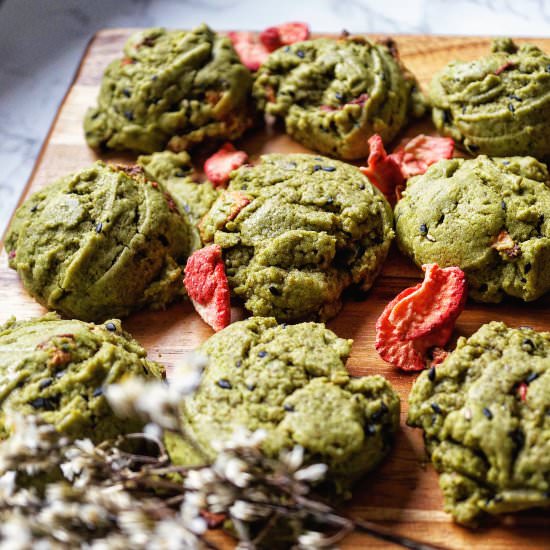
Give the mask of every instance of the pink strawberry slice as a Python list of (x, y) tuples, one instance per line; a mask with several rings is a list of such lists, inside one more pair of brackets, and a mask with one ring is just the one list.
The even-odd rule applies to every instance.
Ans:
[(270, 50), (263, 45), (254, 33), (246, 31), (239, 31), (237, 32), (229, 32), (228, 35), (242, 63), (251, 71), (257, 71), (261, 65), (267, 58), (269, 56)]
[(185, 270), (184, 285), (195, 309), (202, 319), (216, 331), (220, 331), (230, 324), (231, 315), (230, 304), (230, 292), (220, 245), (212, 244), (196, 251), (188, 258)]
[(215, 186), (225, 186), (229, 180), (230, 173), (248, 161), (248, 156), (246, 152), (236, 150), (232, 144), (228, 142), (223, 145), (219, 150), (206, 160), (204, 166), (204, 170), (207, 177)]

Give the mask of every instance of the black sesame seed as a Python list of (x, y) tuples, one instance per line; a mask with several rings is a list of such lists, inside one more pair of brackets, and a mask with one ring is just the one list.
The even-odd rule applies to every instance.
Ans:
[(296, 53), (296, 54), (298, 57), (303, 59), (305, 57), (305, 53), (301, 50), (297, 50)]
[(123, 95), (127, 97), (129, 97), (131, 96), (131, 92), (128, 88), (124, 88), (122, 91)]
[(322, 167), (319, 165), (314, 165), (313, 167), (313, 171), (315, 172), (319, 170), (321, 170)]
[(511, 103), (509, 103), (508, 106), (508, 110), (513, 113), (514, 111), (515, 113), (515, 108), (513, 104)]
[(130, 121), (133, 121), (134, 119), (134, 115), (132, 111), (125, 111), (124, 114), (125, 118)]
[(528, 384), (532, 382), (533, 381), (538, 378), (539, 374), (535, 372), (532, 372), (526, 379), (526, 383)]
[(111, 322), (107, 322), (105, 325), (105, 327), (107, 330), (112, 332), (116, 331), (116, 326), (115, 324)]
[(328, 197), (326, 200), (326, 203), (329, 204), (333, 204), (334, 200), (332, 197)]
[(440, 407), (437, 403), (432, 403), (431, 406), (432, 410), (437, 414), (441, 414), (442, 412), (441, 408)]
[(285, 410), (289, 412), (294, 412), (295, 409), (293, 405), (290, 404), (286, 404), (283, 406), (284, 410)]
[(240, 359), (236, 361), (235, 366), (238, 368), (242, 367), (242, 359), (241, 361)]
[(436, 375), (436, 371), (434, 366), (431, 366), (428, 372), (428, 376), (429, 380), (433, 382), (435, 379)]
[(185, 204), (184, 207), (184, 211), (189, 214), (191, 211), (191, 209), (189, 205)]
[(508, 97), (511, 99), (518, 101), (522, 101), (522, 99), (516, 95), (514, 94), (510, 94)]
[(287, 54), (290, 50), (290, 46), (286, 46), (284, 49), (284, 50)]
[(186, 176), (186, 172), (182, 170), (179, 170), (175, 172), (175, 176), (178, 177), (184, 177)]
[(281, 290), (275, 286), (271, 285), (269, 288), (270, 293), (275, 296), (281, 296), (282, 294)]
[(360, 190), (365, 190), (366, 187), (364, 183), (361, 183), (359, 186)]
[(261, 351), (258, 353), (258, 357), (262, 358), (268, 355), (269, 354), (265, 351)]
[(501, 201), (501, 206), (502, 210), (506, 211), (507, 210), (507, 206), (505, 202), (506, 201)]
[(38, 205), (35, 205), (31, 207), (30, 212), (32, 213), (36, 212), (37, 208), (38, 210)]
[(151, 78), (152, 81), (156, 81), (158, 78), (158, 76), (156, 75), (152, 75)]
[(219, 387), (220, 387), (223, 389), (232, 389), (232, 384), (226, 379), (220, 379), (217, 383)]
[(63, 370), (58, 372), (54, 376), (58, 379), (62, 377), (66, 374), (66, 370)]
[(102, 222), (98, 222), (95, 227), (95, 229), (96, 233), (100, 233), (102, 230)]
[(467, 108), (468, 107), (464, 106), (462, 108), (462, 114), (466, 114)]
[(336, 99), (341, 101), (343, 99), (343, 95), (341, 93), (337, 92), (336, 91), (335, 96)]
[(249, 391), (254, 391), (256, 387), (256, 385), (254, 384), (247, 384), (246, 386)]
[(44, 389), (50, 386), (53, 382), (52, 378), (48, 378), (41, 380), (39, 384), (39, 389)]
[(58, 404), (59, 400), (59, 396), (54, 396), (56, 397), (44, 398), (40, 397), (35, 399), (29, 403), (34, 409), (42, 409), (48, 411), (56, 410), (55, 409)]
[(427, 235), (428, 231), (426, 224), (421, 224), (419, 228), (420, 232), (420, 234), (424, 236)]
[(336, 167), (332, 166), (323, 166), (320, 168), (324, 171), (328, 172), (332, 172), (336, 171)]
[(526, 263), (524, 269), (525, 274), (529, 273), (532, 267), (531, 263)]
[(103, 390), (100, 386), (93, 391), (93, 397), (98, 397), (102, 395), (103, 395)]
[(482, 411), (485, 417), (486, 416), (490, 421), (493, 417), (493, 413), (486, 407), (484, 407)]

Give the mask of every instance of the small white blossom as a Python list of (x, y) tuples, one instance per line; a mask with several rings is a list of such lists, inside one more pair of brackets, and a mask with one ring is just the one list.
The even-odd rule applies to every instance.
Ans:
[(9, 497), (13, 495), (16, 486), (16, 482), (15, 484), (17, 474), (16, 471), (8, 471), (0, 477), (0, 499), (5, 500)]
[(292, 450), (282, 453), (281, 459), (287, 466), (290, 471), (295, 471), (302, 465), (304, 456), (304, 450), (302, 446), (296, 444)]
[(182, 397), (193, 393), (198, 387), (202, 378), (202, 374), (207, 365), (208, 360), (205, 355), (195, 352), (190, 352), (184, 357), (183, 361), (179, 363), (167, 371), (167, 378), (169, 382), (169, 386)]
[(244, 521), (254, 521), (260, 519), (269, 515), (271, 511), (268, 507), (264, 507), (260, 505), (253, 504), (242, 500), (238, 500), (230, 507), (229, 511), (230, 515), (235, 518)]
[(161, 440), (162, 438), (162, 430), (158, 424), (150, 422), (146, 424), (143, 430), (143, 433), (148, 437), (153, 438), (151, 439)]
[(294, 477), (299, 481), (303, 481), (314, 482), (319, 481), (324, 478), (327, 472), (328, 468), (326, 464), (314, 464), (307, 467), (301, 469), (295, 472)]
[(326, 547), (325, 538), (322, 533), (314, 531), (306, 531), (298, 537), (298, 542), (301, 549), (306, 550), (315, 550), (319, 548)]

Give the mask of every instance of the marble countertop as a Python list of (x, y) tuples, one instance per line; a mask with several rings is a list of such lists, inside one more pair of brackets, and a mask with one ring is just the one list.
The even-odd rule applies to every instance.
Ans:
[(395, 0), (280, 0), (273, 1), (237, 0), (0, 0), (0, 162), (3, 167), (0, 176), (0, 235), (18, 201), (59, 104), (71, 80), (87, 42), (97, 29), (108, 27), (135, 27), (162, 26), (188, 28), (204, 21), (216, 29), (260, 29), (279, 22), (301, 20), (309, 22), (314, 32), (338, 32), (345, 28), (351, 32), (366, 33), (374, 32), (533, 36), (550, 36), (550, 1), (540, 0)]

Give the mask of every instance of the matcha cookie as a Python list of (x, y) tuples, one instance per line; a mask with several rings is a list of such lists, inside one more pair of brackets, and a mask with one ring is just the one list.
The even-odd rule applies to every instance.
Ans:
[(5, 245), (11, 268), (17, 270), (27, 291), (47, 308), (56, 310), (68, 317), (99, 321), (114, 316), (124, 316), (142, 307), (161, 308), (183, 292), (182, 269), (191, 248), (191, 229), (185, 215), (181, 215), (170, 196), (145, 178), (141, 168), (106, 165), (98, 161), (91, 167), (62, 178), (34, 194), (17, 210), (6, 237)]
[(87, 143), (93, 148), (127, 149), (148, 153), (162, 150), (167, 147), (175, 151), (180, 151), (209, 139), (234, 139), (240, 136), (251, 123), (250, 94), (252, 79), (248, 70), (240, 61), (228, 37), (219, 36), (203, 24), (191, 31), (168, 31), (158, 28), (141, 31), (131, 36), (124, 48), (124, 57), (112, 62), (105, 70), (98, 99), (98, 106), (87, 111), (84, 126)]
[[(182, 407), (185, 425), (208, 460), (216, 457), (211, 442), (231, 436), (237, 427), (243, 426), (250, 430), (263, 429), (268, 433), (263, 445), (265, 452), (275, 457), (283, 450), (300, 444), (304, 449), (306, 461), (325, 462), (329, 468), (329, 476), (342, 491), (359, 477), (376, 466), (388, 452), (399, 423), (399, 396), (382, 376), (351, 377), (345, 367), (352, 341), (339, 338), (322, 324), (308, 323), (293, 325), (277, 325), (276, 319), (252, 317), (244, 321), (234, 323), (205, 342), (198, 351), (206, 355), (209, 361), (198, 390)], [(185, 464), (198, 462), (200, 458), (180, 440), (169, 439), (168, 448), (174, 462)]]
[(540, 158), (550, 156), (550, 142), (548, 128), (550, 124), (550, 57), (534, 45), (525, 44), (518, 47), (509, 39), (500, 39), (493, 42), (492, 52), (486, 57), (475, 61), (464, 62), (454, 61), (433, 77), (428, 98), (433, 107), (433, 122), (440, 132), (451, 137), (469, 151), (475, 154), (480, 153), (497, 156), (520, 155), (531, 155)]
[(470, 339), (460, 338), (455, 351), (440, 365), (421, 374), (415, 383), (409, 397), (408, 424), (423, 428), (427, 451), (440, 476), (440, 483), (445, 499), (445, 508), (459, 523), (474, 524), (485, 514), (499, 514), (550, 504), (550, 333), (540, 333), (527, 328), (512, 329), (501, 323), (493, 322), (483, 326)]
[(400, 64), (394, 42), (372, 44), (360, 36), (336, 40), (323, 38), (301, 42), (275, 50), (259, 69), (252, 89), (259, 107), (268, 114), (284, 119), (287, 133), (299, 142), (315, 150), (344, 159), (355, 159), (367, 156), (369, 150), (367, 139), (377, 132), (385, 142), (391, 141), (406, 123), (410, 116), (422, 116), (425, 106), (414, 77)]
[(391, 209), (382, 195), (356, 167), (323, 157), (301, 154), (284, 155), (272, 154), (263, 156), (257, 166), (246, 165), (232, 173), (227, 190), (223, 191), (201, 224), (201, 234), (205, 243), (213, 242), (221, 245), (230, 287), (234, 295), (244, 300), (244, 305), (254, 315), (275, 317), (280, 321), (306, 319), (325, 320), (335, 315), (341, 307), (341, 292), (351, 284), (366, 290), (370, 288), (386, 257), (393, 235)]
[(458, 266), (466, 273), (469, 285), (469, 295), (479, 301), (498, 302), (506, 295), (517, 297), (527, 301), (534, 300), (550, 290), (550, 226), (550, 191), (546, 166), (531, 157), (491, 158), (480, 156), (472, 160), (458, 159), (443, 160), (430, 167), (425, 174), (409, 179), (403, 197), (395, 207), (397, 242), (400, 249), (418, 264), (437, 263), (442, 267)]
[(199, 182), (189, 156), (186, 152), (174, 153), (165, 151), (146, 156), (139, 156), (137, 163), (144, 168), (146, 176), (152, 180), (160, 183), (168, 192), (174, 200), (180, 212), (187, 214), (191, 222), (192, 243), (191, 247), (194, 251), (202, 246), (197, 226), (199, 222), (209, 210), (219, 193), (209, 181)]
[(115, 437), (121, 433), (139, 431), (143, 425), (138, 420), (118, 419), (112, 411), (103, 395), (103, 389), (107, 385), (120, 382), (131, 376), (161, 376), (162, 366), (146, 359), (146, 352), (131, 336), (123, 331), (118, 320), (110, 320), (101, 325), (95, 325), (73, 320), (61, 320), (56, 314), (49, 314), (40, 318), (17, 322), (13, 319), (0, 328), (0, 440), (9, 436), (9, 429), (5, 423), (7, 412), (39, 416), (73, 438), (90, 438), (96, 442)]

